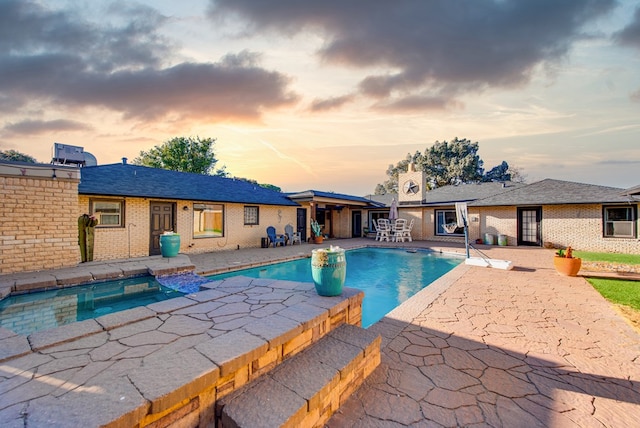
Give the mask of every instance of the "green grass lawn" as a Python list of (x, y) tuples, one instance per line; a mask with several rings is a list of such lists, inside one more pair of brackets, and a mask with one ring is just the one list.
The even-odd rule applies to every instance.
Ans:
[(640, 281), (630, 281), (613, 279), (597, 278), (588, 278), (588, 282), (592, 284), (597, 291), (610, 302), (627, 306), (634, 308), (636, 310), (640, 311)]
[(573, 251), (574, 257), (578, 257), (583, 259), (583, 261), (604, 262), (609, 262), (625, 264), (640, 264), (640, 255), (634, 254), (603, 253), (590, 252), (580, 251)]
[[(612, 303), (628, 306), (640, 312), (640, 281), (634, 281), (613, 279), (595, 278), (587, 278), (588, 282), (604, 297)], [(579, 257), (586, 261), (640, 265), (640, 255), (632, 254), (597, 253), (593, 252), (575, 251), (574, 256)]]

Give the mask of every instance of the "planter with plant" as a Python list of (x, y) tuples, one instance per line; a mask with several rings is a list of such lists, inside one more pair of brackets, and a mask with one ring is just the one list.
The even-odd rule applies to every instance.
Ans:
[(312, 250), (311, 266), (312, 268), (312, 277), (317, 293), (322, 296), (336, 296), (341, 295), (346, 276), (346, 261), (345, 250), (339, 247), (330, 246), (330, 248)]
[(554, 259), (554, 265), (558, 273), (562, 275), (569, 276), (576, 276), (579, 271), (581, 267), (582, 259), (573, 257), (572, 247), (568, 247), (566, 250), (560, 249), (556, 252)]
[(317, 244), (322, 244), (323, 242), (322, 228), (320, 224), (314, 219), (312, 217), (311, 222), (311, 226), (313, 234), (314, 243)]

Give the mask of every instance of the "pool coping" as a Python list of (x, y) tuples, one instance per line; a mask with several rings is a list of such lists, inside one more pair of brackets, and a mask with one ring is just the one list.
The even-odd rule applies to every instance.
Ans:
[[(26, 337), (0, 330), (0, 369), (3, 381), (13, 386), (3, 394), (3, 406), (0, 410), (0, 422), (10, 424), (23, 418), (31, 424), (45, 423), (74, 424), (81, 426), (144, 426), (161, 420), (198, 417), (213, 420), (213, 405), (217, 400), (274, 367), (282, 360), (301, 351), (343, 323), (360, 325), (363, 291), (345, 287), (342, 295), (334, 297), (318, 296), (312, 283), (258, 279), (239, 276), (206, 284), (203, 291), (172, 299), (33, 334)], [(56, 417), (61, 411), (65, 414), (64, 422)], [(243, 301), (257, 308), (245, 313), (248, 307)], [(91, 395), (94, 390), (102, 391), (99, 396)]]

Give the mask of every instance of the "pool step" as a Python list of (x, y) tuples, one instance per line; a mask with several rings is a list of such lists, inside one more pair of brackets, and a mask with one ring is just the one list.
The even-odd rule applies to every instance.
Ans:
[(363, 382), (380, 363), (380, 351), (381, 337), (374, 333), (353, 325), (343, 324), (303, 351), (288, 359), (269, 372), (221, 399), (216, 403), (217, 426), (225, 428), (254, 427), (309, 427), (322, 426), (329, 418)]

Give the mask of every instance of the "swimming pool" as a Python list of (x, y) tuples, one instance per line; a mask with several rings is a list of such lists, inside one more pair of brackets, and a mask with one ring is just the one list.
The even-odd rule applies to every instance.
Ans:
[(163, 286), (152, 276), (140, 277), (53, 290), (41, 292), (10, 296), (0, 301), (0, 326), (22, 335), (27, 335), (35, 332), (97, 317), (103, 315), (153, 303), (184, 295), (185, 294)]
[[(362, 310), (362, 325), (366, 328), (381, 319), (386, 314), (462, 262), (463, 258), (420, 249), (412, 252), (400, 249), (363, 248), (346, 251), (347, 271), (345, 286), (363, 290), (365, 294)], [(257, 278), (281, 279), (302, 282), (312, 282), (310, 258), (286, 262), (210, 276), (209, 279), (216, 280), (241, 275)]]

